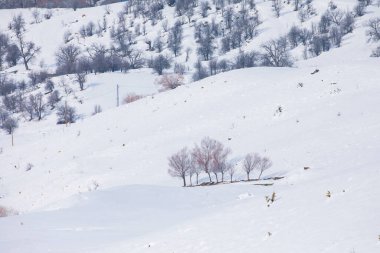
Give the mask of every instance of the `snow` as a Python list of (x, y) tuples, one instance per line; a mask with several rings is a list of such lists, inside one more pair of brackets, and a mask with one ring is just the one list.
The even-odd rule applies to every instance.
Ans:
[[(380, 248), (379, 234), (380, 222), (379, 182), (380, 176), (380, 105), (380, 60), (368, 57), (374, 44), (368, 44), (365, 34), (367, 19), (380, 15), (379, 8), (372, 6), (368, 14), (357, 19), (355, 32), (345, 37), (341, 48), (334, 49), (315, 58), (297, 61), (295, 68), (256, 68), (236, 70), (218, 75), (165, 92), (157, 93), (156, 76), (149, 68), (125, 73), (109, 73), (89, 75), (85, 90), (81, 91), (72, 81), (72, 77), (66, 77), (74, 93), (66, 98), (84, 115), (80, 121), (67, 127), (55, 124), (54, 113), (39, 122), (24, 122), (15, 133), (15, 146), (11, 146), (9, 135), (0, 134), (0, 205), (18, 210), (21, 214), (0, 219), (0, 253), (67, 252), (255, 252), (324, 253), (347, 252), (378, 252)], [(191, 147), (206, 136), (219, 140), (234, 151), (231, 157), (237, 164), (237, 179), (244, 179), (240, 161), (246, 153), (255, 151), (270, 158), (275, 165), (263, 174), (264, 179), (280, 176), (285, 178), (278, 180), (266, 180), (198, 187), (180, 187), (181, 181), (168, 176), (167, 157), (184, 146)], [(47, 66), (54, 63), (52, 56), (61, 41), (63, 31), (56, 28), (64, 20), (68, 22), (85, 13), (88, 20), (99, 18), (103, 6), (76, 11), (57, 9), (52, 20), (34, 26), (29, 35), (48, 29), (57, 30), (51, 41), (40, 38)], [(253, 47), (291, 26), (297, 17), (291, 11), (278, 20), (269, 16), (270, 2), (257, 1), (259, 10), (265, 18), (260, 36), (246, 47)], [(116, 84), (120, 85), (121, 99), (131, 92), (146, 96), (136, 102), (116, 107)], [(326, 7), (327, 1), (313, 1), (320, 15)], [(343, 9), (353, 6), (354, 1), (334, 1)], [(0, 17), (9, 20), (15, 11), (1, 10)], [(102, 113), (91, 116), (93, 107), (98, 104), (104, 109)], [(265, 201), (274, 191), (277, 196), (272, 204)], [(35, 165), (29, 172), (25, 170), (28, 163)], [(121, 4), (111, 5), (115, 13)], [(207, 181), (207, 177), (202, 174), (201, 181)]]

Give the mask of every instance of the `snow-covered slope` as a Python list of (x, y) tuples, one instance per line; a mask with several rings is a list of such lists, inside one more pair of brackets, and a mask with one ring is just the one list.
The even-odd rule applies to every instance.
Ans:
[[(99, 244), (93, 242), (98, 240), (106, 252), (110, 252), (108, 242), (115, 246), (114, 238), (123, 243), (114, 250), (141, 251), (148, 250), (146, 245), (153, 242), (158, 252), (176, 249), (189, 252), (199, 249), (205, 252), (219, 252), (237, 247), (242, 252), (256, 250), (271, 252), (281, 249), (287, 252), (300, 252), (306, 248), (311, 252), (361, 251), (372, 252), (378, 250), (377, 231), (380, 224), (376, 216), (379, 210), (377, 182), (379, 178), (379, 110), (377, 105), (380, 91), (378, 86), (379, 74), (376, 64), (365, 68), (319, 67), (319, 74), (311, 75), (313, 68), (285, 69), (268, 69), (262, 68), (234, 71), (124, 106), (101, 114), (65, 128), (61, 126), (45, 128), (33, 133), (32, 128), (18, 132), (15, 137), (17, 143), (16, 147), (4, 146), (2, 155), (2, 204), (20, 210), (38, 209), (34, 214), (8, 218), (0, 221), (2, 234), (13, 235), (24, 243), (16, 247), (12, 237), (6, 237), (1, 244), (5, 252), (25, 252), (32, 244), (37, 252), (48, 248), (56, 252), (64, 241), (71, 239), (73, 229), (88, 239), (67, 246), (69, 251), (86, 252)], [(139, 184), (138, 189), (144, 190), (147, 184), (174, 185), (179, 184), (167, 175), (167, 156), (183, 146), (198, 142), (203, 136), (211, 136), (231, 147), (236, 158), (247, 152), (256, 151), (273, 158), (274, 165), (269, 174), (286, 178), (265, 189), (251, 184), (236, 187), (229, 185), (206, 188), (188, 189), (158, 187), (150, 193), (171, 199), (170, 204), (151, 202), (149, 194), (121, 195), (119, 200), (109, 196), (118, 196), (118, 189), (111, 190), (108, 196), (87, 194), (73, 202), (67, 198), (96, 188), (100, 190), (119, 185)], [(150, 214), (165, 212), (172, 219), (167, 206), (189, 209), (180, 213), (179, 223), (151, 224), (144, 215), (133, 218), (126, 210), (150, 209)], [(217, 195), (220, 188), (222, 192), (216, 204), (207, 202), (203, 205), (217, 210), (198, 214), (196, 206), (181, 207), (180, 199), (194, 198), (194, 191), (200, 194), (198, 201), (205, 201), (209, 191)], [(270, 208), (266, 207), (265, 195), (269, 195), (274, 190), (279, 198)], [(83, 221), (93, 210), (101, 210), (89, 221)], [(253, 198), (237, 200), (241, 194), (251, 193)], [(78, 221), (66, 224), (72, 212)], [(224, 196), (233, 189), (237, 189), (232, 199)], [(31, 171), (25, 171), (26, 162), (35, 165)], [(172, 196), (166, 192), (182, 192), (186, 196)], [(82, 207), (86, 198), (94, 199), (92, 204)], [(128, 203), (137, 197), (142, 206)], [(57, 209), (68, 208), (60, 211), (46, 212), (41, 209)], [(142, 233), (139, 228), (145, 226), (150, 233)], [(279, 105), (284, 109), (281, 114), (275, 113)], [(326, 197), (327, 190), (333, 194), (331, 198)], [(312, 168), (307, 171), (303, 170), (304, 165)], [(52, 240), (42, 239), (49, 234)], [(40, 232), (31, 234), (33, 228)], [(138, 224), (129, 224), (134, 219)], [(51, 219), (51, 223), (40, 222)], [(267, 231), (273, 235), (268, 239)], [(100, 226), (99, 231), (91, 229)], [(108, 219), (113, 221), (108, 227)], [(123, 191), (130, 192), (127, 186)], [(131, 237), (124, 235), (132, 232)]]
[[(110, 73), (89, 76), (89, 87), (83, 92), (76, 92), (83, 104), (78, 106), (81, 112), (89, 115), (94, 104), (101, 104), (107, 110), (92, 117), (86, 117), (68, 127), (54, 124), (55, 120), (51, 117), (39, 122), (26, 122), (15, 133), (15, 146), (11, 146), (9, 135), (0, 135), (0, 206), (16, 209), (21, 214), (0, 219), (0, 252), (108, 252), (290, 252), (294, 253), (303, 252), (376, 252), (380, 250), (379, 232), (380, 160), (380, 62), (378, 58), (369, 58), (370, 51), (365, 34), (365, 24), (369, 17), (379, 16), (379, 10), (374, 7), (369, 14), (357, 20), (356, 30), (345, 38), (341, 47), (311, 59), (298, 61), (295, 68), (256, 68), (236, 70), (214, 76), (155, 95), (154, 76), (146, 74), (151, 70), (142, 70), (126, 74)], [(246, 153), (254, 151), (269, 157), (273, 162), (273, 167), (265, 173), (264, 178), (279, 176), (284, 179), (265, 181), (269, 186), (255, 185), (261, 181), (243, 182), (205, 187), (179, 187), (180, 181), (168, 175), (167, 157), (184, 146), (191, 147), (207, 135), (232, 148), (232, 159), (237, 162), (237, 178), (245, 178), (239, 162)], [(115, 83), (120, 83), (122, 91), (149, 95), (141, 100), (115, 108)], [(274, 191), (276, 195), (275, 202), (267, 204), (266, 196), (271, 196)], [(324, 1), (316, 1), (315, 7), (325, 5)], [(29, 163), (34, 165), (31, 170), (25, 171)], [(143, 85), (134, 89), (135, 82)], [(347, 1), (335, 1), (340, 5)]]

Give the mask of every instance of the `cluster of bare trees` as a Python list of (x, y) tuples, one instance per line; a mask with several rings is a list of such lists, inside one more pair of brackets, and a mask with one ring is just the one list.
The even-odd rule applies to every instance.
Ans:
[[(305, 48), (305, 57), (316, 56), (335, 47), (339, 47), (344, 35), (351, 32), (354, 28), (354, 17), (360, 15), (368, 4), (367, 1), (358, 1), (358, 7), (351, 12), (341, 10), (331, 1), (329, 8), (321, 17), (320, 21), (312, 25), (311, 29), (292, 27), (287, 36), (283, 36), (263, 43), (258, 50), (248, 51), (240, 50), (234, 60), (217, 59), (216, 54), (222, 54), (234, 49), (241, 48), (245, 42), (253, 39), (258, 34), (258, 28), (261, 23), (255, 1), (230, 0), (215, 0), (211, 6), (207, 1), (200, 2), (195, 0), (145, 1), (130, 1), (126, 2), (123, 9), (117, 14), (118, 18), (116, 23), (111, 26), (111, 36), (113, 43), (110, 48), (95, 43), (86, 50), (87, 54), (83, 54), (76, 46), (70, 45), (62, 46), (57, 54), (58, 73), (89, 72), (125, 71), (146, 66), (153, 68), (159, 75), (164, 74), (164, 70), (172, 67), (171, 62), (186, 51), (186, 62), (192, 49), (183, 50), (183, 24), (188, 23), (194, 23), (194, 39), (197, 45), (196, 52), (199, 58), (194, 67), (193, 80), (199, 80), (208, 76), (234, 69), (259, 66), (284, 67), (290, 67), (294, 63), (289, 51), (302, 44)], [(145, 37), (146, 51), (159, 53), (149, 59), (144, 58), (144, 53), (133, 46), (137, 43), (136, 38), (141, 35), (146, 36), (146, 21), (141, 24), (128, 17), (129, 14), (149, 20), (153, 26), (161, 19), (162, 30), (153, 41)], [(286, 3), (294, 5), (294, 10), (299, 12), (300, 20), (304, 21), (317, 13), (312, 5), (312, 0), (293, 0)], [(101, 34), (107, 30), (107, 21), (104, 19), (97, 22), (90, 22), (79, 31), (82, 36), (92, 36), (96, 34)], [(165, 4), (175, 7), (176, 13), (179, 17), (171, 27), (163, 20), (162, 11)], [(213, 8), (221, 13), (223, 19), (220, 21), (214, 18), (207, 22), (193, 20), (193, 16), (198, 14), (205, 18)], [(280, 15), (284, 2), (272, 0), (273, 9), (278, 17)], [(59, 57), (71, 48), (75, 57)], [(231, 4), (239, 4), (241, 8), (237, 11)], [(164, 50), (170, 51), (174, 58), (167, 54), (162, 54)]]
[[(237, 170), (237, 165), (230, 160), (229, 157), (231, 153), (231, 150), (220, 142), (205, 136), (201, 141), (200, 145), (196, 144), (190, 151), (186, 146), (179, 151), (168, 158), (169, 162), (169, 168), (168, 172), (171, 176), (180, 178), (183, 182), (183, 186), (193, 185), (193, 177), (195, 177), (195, 185), (199, 185), (199, 177), (202, 173), (206, 173), (210, 185), (211, 184), (224, 182), (227, 175), (230, 182), (234, 182), (234, 176)], [(259, 171), (258, 179), (260, 179), (264, 171), (268, 169), (273, 165), (269, 158), (259, 156), (258, 154), (250, 153), (245, 156), (242, 162), (242, 170), (245, 172), (247, 180), (251, 180), (250, 176), (253, 171)], [(189, 178), (189, 182), (187, 182), (187, 178)]]
[[(344, 11), (338, 8), (338, 6), (332, 1), (330, 1), (329, 8), (321, 16), (319, 22), (312, 24), (311, 29), (304, 28), (300, 28), (296, 26), (292, 27), (286, 37), (289, 45), (290, 49), (296, 48), (300, 45), (304, 45), (304, 56), (305, 58), (317, 56), (324, 52), (329, 50), (334, 47), (340, 47), (344, 36), (354, 30), (355, 24), (355, 18), (364, 15), (365, 9), (370, 3), (366, 1), (359, 1), (356, 7), (350, 11)], [(300, 12), (305, 6), (309, 6), (308, 9), (311, 15), (315, 15), (315, 11), (311, 6), (311, 1), (309, 1), (307, 5), (301, 6)], [(302, 15), (301, 21), (304, 21), (304, 15)]]

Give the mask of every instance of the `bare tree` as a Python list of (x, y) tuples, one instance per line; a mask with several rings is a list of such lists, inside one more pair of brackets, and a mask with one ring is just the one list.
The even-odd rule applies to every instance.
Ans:
[(177, 21), (174, 25), (169, 32), (168, 41), (168, 48), (173, 52), (175, 56), (178, 56), (181, 50), (182, 46), (183, 31), (181, 22), (179, 21)]
[(282, 0), (272, 0), (272, 7), (274, 14), (275, 12), (276, 17), (280, 17), (281, 9), (282, 11), (283, 7)]
[(57, 124), (62, 124), (75, 123), (79, 116), (77, 115), (76, 110), (75, 108), (70, 106), (65, 103), (65, 105), (62, 105), (58, 107), (57, 111), (57, 115), (58, 119)]
[(56, 104), (60, 101), (61, 98), (58, 90), (53, 91), (49, 96), (48, 99), (48, 105), (52, 108), (50, 109), (54, 109)]
[(153, 47), (157, 50), (158, 53), (161, 53), (163, 50), (163, 40), (162, 42), (161, 38), (159, 34), (156, 39), (155, 39), (153, 43)]
[(231, 151), (229, 148), (225, 148), (223, 144), (218, 141), (217, 140), (215, 148), (212, 154), (212, 169), (211, 169), (215, 176), (217, 182), (219, 182), (218, 177), (218, 173), (221, 173), (222, 177), (221, 179), (222, 183), (224, 180), (224, 176), (228, 168), (228, 163), (227, 158)]
[(138, 50), (133, 50), (127, 55), (129, 66), (133, 69), (137, 69), (142, 67), (144, 63), (144, 59), (142, 57), (142, 52)]
[(10, 25), (10, 27), (16, 37), (21, 56), (23, 60), (26, 70), (30, 70), (29, 69), (28, 63), (40, 52), (40, 47), (38, 47), (32, 42), (25, 41), (24, 35), (26, 30), (25, 27), (25, 21), (22, 15), (20, 14), (12, 18)]
[(84, 85), (86, 81), (86, 74), (87, 73), (83, 72), (78, 71), (75, 75), (75, 83), (76, 81), (79, 85), (81, 91), (85, 90), (84, 89)]
[(32, 104), (33, 99), (34, 101), (34, 96), (31, 94), (27, 100), (23, 102), (22, 107), (23, 105), (23, 107), (22, 111), (27, 115), (29, 119), (28, 119), (29, 121), (33, 120), (34, 116), (34, 108)]
[(185, 147), (175, 154), (168, 158), (169, 162), (169, 167), (168, 173), (173, 177), (177, 177), (182, 178), (184, 188), (186, 185), (186, 177), (189, 173), (189, 171), (191, 167), (191, 161), (189, 152), (187, 148)]
[(235, 166), (231, 163), (228, 163), (227, 166), (227, 172), (230, 177), (230, 183), (234, 182), (233, 181), (233, 178), (236, 171), (236, 170)]
[(272, 166), (272, 163), (269, 158), (265, 157), (263, 158), (262, 158), (258, 166), (258, 169), (260, 173), (258, 177), (258, 179), (259, 181), (261, 177), (263, 172), (268, 169)]
[(262, 47), (265, 52), (262, 56), (263, 65), (267, 66), (278, 67), (289, 67), (293, 65), (287, 46), (287, 42), (286, 38), (283, 38), (283, 37), (276, 40), (271, 40), (266, 43), (262, 45)]
[(373, 18), (369, 20), (368, 25), (367, 25), (369, 29), (367, 30), (367, 34), (370, 38), (371, 40), (375, 41), (379, 41), (380, 39), (380, 18)]
[(3, 70), (3, 65), (9, 46), (9, 39), (7, 35), (0, 32), (0, 71)]
[(34, 19), (35, 24), (36, 23), (40, 23), (41, 21), (41, 14), (39, 10), (40, 9), (35, 8), (37, 9), (35, 9), (32, 11), (32, 15)]
[(161, 54), (160, 54), (154, 58), (152, 62), (152, 65), (153, 69), (158, 73), (156, 74), (162, 75), (165, 68), (166, 69), (167, 69), (171, 67), (170, 60), (168, 56), (165, 56)]
[(194, 153), (192, 153), (191, 156), (191, 166), (190, 170), (189, 175), (194, 175), (195, 173), (196, 177), (196, 185), (200, 184), (199, 183), (199, 175), (201, 174), (202, 170), (198, 165), (197, 161), (196, 160), (196, 156), (195, 158)]
[(30, 96), (30, 101), (32, 108), (33, 106), (34, 112), (38, 120), (41, 120), (45, 111), (45, 104), (43, 100), (43, 94), (41, 93), (37, 93), (35, 96), (31, 95)]
[(261, 159), (259, 155), (254, 153), (250, 153), (246, 155), (244, 160), (243, 163), (243, 169), (246, 173), (248, 182), (250, 179), (250, 174), (253, 170), (257, 168), (261, 162)]
[(210, 183), (211, 182), (213, 182), (211, 176), (213, 154), (217, 145), (217, 141), (208, 137), (206, 137), (202, 139), (200, 146), (196, 145), (193, 150), (192, 153), (193, 156), (197, 165), (208, 175)]
[(4, 121), (4, 123), (2, 125), (2, 129), (7, 133), (11, 135), (12, 139), (12, 147), (14, 144), (14, 139), (13, 134), (14, 136), (14, 131), (16, 130), (18, 126), (18, 122), (15, 118), (9, 117)]
[(74, 45), (68, 44), (70, 45), (61, 46), (56, 54), (57, 68), (57, 72), (64, 74), (70, 74), (75, 72), (75, 70), (81, 51), (79, 47)]
[(199, 45), (197, 49), (197, 51), (198, 55), (202, 56), (204, 60), (208, 61), (212, 56), (214, 53), (216, 46), (215, 48), (214, 41), (215, 37), (212, 32), (211, 27), (207, 22), (206, 24), (202, 25), (201, 28), (198, 41)]

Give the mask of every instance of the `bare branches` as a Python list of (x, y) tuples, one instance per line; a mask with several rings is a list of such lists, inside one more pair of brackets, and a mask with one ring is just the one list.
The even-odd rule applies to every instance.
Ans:
[(249, 182), (250, 178), (250, 173), (255, 169), (256, 169), (261, 162), (261, 159), (259, 155), (254, 153), (251, 153), (246, 155), (244, 160), (243, 163), (243, 169), (245, 172), (247, 176), (247, 179)]
[(218, 173), (221, 173), (222, 177), (221, 181), (223, 182), (224, 180), (224, 174), (227, 172), (228, 168), (228, 163), (227, 158), (231, 151), (229, 148), (225, 148), (223, 144), (217, 141), (216, 144), (215, 148), (212, 155), (212, 170), (215, 176), (217, 183), (218, 181)]
[(380, 18), (372, 18), (374, 19), (370, 19), (367, 26), (368, 26), (367, 35), (368, 36), (370, 37), (370, 40), (377, 41), (379, 41), (380, 39)]
[(20, 14), (18, 15), (13, 17), (13, 18), (9, 26), (15, 35), (17, 40), (19, 49), (22, 59), (23, 59), (26, 70), (29, 70), (29, 66), (28, 64), (40, 51), (40, 47), (36, 46), (34, 42), (31, 42), (25, 41), (24, 36), (26, 30), (25, 27), (25, 21), (22, 15)]
[[(168, 173), (172, 176), (182, 178), (183, 182), (183, 186), (187, 186), (186, 177), (189, 176), (190, 185), (193, 186), (192, 178), (196, 175), (196, 185), (199, 185), (199, 177), (202, 173), (206, 174), (209, 182), (202, 182), (201, 184), (211, 185), (217, 183), (224, 182), (226, 173), (229, 177), (229, 181), (230, 183), (234, 182), (234, 177), (237, 171), (236, 163), (229, 160), (231, 149), (224, 146), (224, 144), (216, 140), (209, 137), (206, 137), (201, 140), (200, 146), (196, 144), (194, 148), (190, 151), (185, 147), (170, 157), (169, 158), (169, 168)], [(250, 176), (253, 171), (258, 170), (258, 181), (264, 172), (272, 166), (272, 163), (268, 157), (262, 157), (256, 153), (248, 153), (242, 161), (242, 168), (246, 175), (247, 181), (251, 180)], [(212, 179), (211, 175), (212, 173), (215, 177), (216, 182)]]
[(204, 137), (206, 138), (202, 139), (201, 144), (199, 147), (197, 144), (193, 150), (192, 155), (199, 167), (201, 167), (203, 171), (207, 174), (208, 174), (209, 180), (211, 182), (213, 182), (211, 178), (211, 165), (213, 157), (213, 153), (216, 147), (217, 143), (217, 141), (212, 139), (208, 137)]
[(183, 182), (183, 186), (186, 186), (186, 176), (188, 175), (191, 168), (191, 162), (190, 155), (187, 148), (185, 147), (167, 159), (169, 159), (169, 164), (170, 170), (169, 168), (168, 172), (171, 176), (176, 177), (182, 178)]
[(259, 164), (258, 168), (260, 173), (258, 179), (259, 181), (261, 177), (263, 172), (270, 168), (272, 165), (272, 163), (269, 158), (265, 157), (263, 158), (262, 158)]

